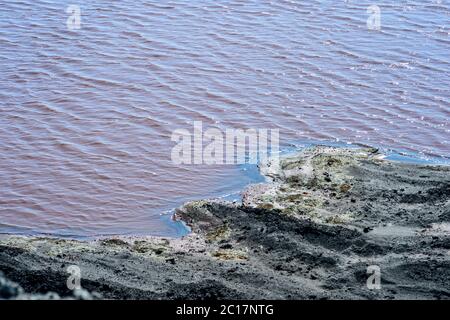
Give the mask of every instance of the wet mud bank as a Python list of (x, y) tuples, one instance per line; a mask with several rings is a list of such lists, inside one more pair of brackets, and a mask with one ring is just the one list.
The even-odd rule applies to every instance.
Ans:
[[(94, 297), (113, 299), (404, 299), (450, 299), (450, 167), (432, 166), (385, 161), (375, 148), (350, 149), (316, 146), (262, 165), (260, 170), (271, 182), (251, 186), (243, 192), (243, 204), (214, 200), (191, 201), (177, 210), (176, 215), (191, 227), (192, 233), (180, 239), (118, 237), (87, 242), (47, 238), (7, 236), (0, 239), (0, 269), (6, 278), (21, 286), (21, 293), (42, 294), (53, 292), (62, 297), (74, 295), (67, 286), (68, 266), (77, 265), (81, 272), (81, 286)], [(379, 270), (380, 286), (374, 286), (371, 278), (373, 267)], [(22, 296), (0, 289), (0, 296), (5, 292), (3, 299)]]

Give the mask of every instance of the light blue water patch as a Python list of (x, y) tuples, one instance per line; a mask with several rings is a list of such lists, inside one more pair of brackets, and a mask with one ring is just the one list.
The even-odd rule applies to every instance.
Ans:
[(419, 164), (426, 165), (444, 165), (446, 166), (450, 165), (450, 158), (442, 156), (441, 157), (431, 156), (426, 155), (421, 153), (417, 153), (405, 151), (397, 151), (389, 150), (383, 153), (386, 154), (386, 159), (394, 161), (409, 163)]
[[(262, 175), (261, 175), (257, 164), (246, 163), (237, 165), (236, 166), (235, 174), (231, 175), (228, 179), (225, 179), (217, 189), (212, 193), (206, 193), (197, 197), (188, 199), (182, 198), (177, 201), (178, 205), (175, 207), (178, 207), (189, 201), (192, 201), (211, 198), (215, 198), (232, 202), (242, 202), (242, 197), (241, 193), (248, 185), (253, 184), (262, 183), (266, 182), (266, 178)], [(191, 230), (183, 221), (174, 221), (172, 218), (176, 208), (167, 208), (161, 216), (162, 221), (179, 237), (187, 235)]]
[(162, 215), (162, 219), (166, 224), (170, 225), (171, 228), (174, 229), (175, 233), (178, 237), (182, 237), (190, 233), (192, 229), (188, 226), (187, 226), (185, 222), (180, 220), (173, 220), (172, 218), (174, 211), (175, 210), (171, 210), (165, 214)]
[(285, 155), (298, 152), (305, 148), (321, 145), (326, 146), (342, 148), (359, 148), (370, 147), (377, 148), (381, 154), (385, 155), (385, 159), (393, 161), (408, 163), (427, 165), (450, 165), (450, 157), (429, 155), (419, 152), (414, 152), (401, 149), (396, 149), (388, 148), (378, 145), (369, 145), (345, 142), (346, 141), (296, 141), (289, 144), (290, 145), (281, 149), (281, 154)]

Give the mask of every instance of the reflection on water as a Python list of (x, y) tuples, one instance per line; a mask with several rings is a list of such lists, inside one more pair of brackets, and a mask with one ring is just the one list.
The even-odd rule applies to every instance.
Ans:
[(159, 215), (186, 200), (214, 194), (231, 194), (253, 179), (239, 166), (174, 166), (170, 160), (171, 132), (179, 128), (191, 128), (193, 120), (221, 128), (279, 128), (282, 146), (294, 141), (339, 141), (363, 143), (417, 153), (426, 157), (449, 157), (450, 80), (448, 19), (450, 10), (448, 1), (388, 1), (376, 3), (381, 7), (381, 31), (367, 30), (369, 1), (209, 1), (203, 0), (175, 1), (77, 1), (81, 9), (81, 29), (67, 31), (67, 2), (60, 0), (24, 0), (3, 2), (0, 14), (0, 232), (49, 233), (84, 236), (118, 233), (133, 234), (177, 235), (179, 228)]

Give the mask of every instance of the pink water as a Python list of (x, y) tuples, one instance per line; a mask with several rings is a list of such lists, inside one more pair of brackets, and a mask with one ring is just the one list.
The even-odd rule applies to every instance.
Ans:
[(67, 31), (67, 2), (56, 0), (2, 1), (0, 15), (0, 233), (45, 233), (76, 236), (93, 236), (111, 234), (179, 235), (180, 225), (171, 223), (168, 215), (160, 215), (190, 199), (236, 192), (253, 178), (241, 166), (176, 166), (170, 160), (172, 131), (181, 128), (192, 129), (192, 121), (203, 121), (204, 125), (221, 128), (279, 128), (282, 146), (308, 141), (365, 143), (388, 149), (410, 152), (423, 159), (447, 159), (450, 155), (450, 61), (450, 4), (446, 1), (377, 1), (381, 9), (381, 31), (369, 31), (366, 26), (368, 1), (197, 1), (104, 1), (78, 1), (81, 11), (81, 30)]

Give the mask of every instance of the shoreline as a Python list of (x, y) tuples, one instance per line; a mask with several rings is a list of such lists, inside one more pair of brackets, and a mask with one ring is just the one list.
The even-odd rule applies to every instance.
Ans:
[[(251, 185), (244, 191), (242, 204), (218, 200), (204, 200), (188, 202), (176, 211), (176, 216), (189, 226), (192, 232), (181, 238), (119, 236), (89, 241), (82, 241), (42, 237), (0, 236), (0, 269), (7, 278), (19, 284), (25, 292), (33, 294), (55, 292), (62, 298), (74, 295), (66, 286), (68, 265), (78, 265), (81, 271), (81, 286), (96, 297), (114, 299), (450, 299), (450, 166), (412, 164), (386, 160), (373, 148), (343, 148), (315, 146), (281, 158), (279, 171), (269, 162), (261, 166), (261, 171), (271, 182)], [(367, 284), (367, 266), (378, 266), (381, 274), (381, 289), (368, 289)]]
[[(139, 232), (117, 233), (100, 233), (96, 235), (60, 233), (26, 232), (21, 230), (0, 232), (0, 239), (11, 236), (30, 238), (48, 238), (83, 241), (92, 241), (116, 237), (131, 238), (143, 238), (147, 237), (166, 238), (180, 238), (185, 236), (191, 232), (189, 227), (184, 222), (179, 220), (174, 222), (179, 226), (174, 226), (173, 216), (177, 209), (185, 204), (185, 203), (207, 199), (215, 199), (233, 202), (242, 202), (242, 194), (250, 185), (267, 183), (267, 177), (262, 174), (259, 168), (261, 164), (246, 164), (237, 165), (242, 166), (241, 173), (243, 180), (236, 184), (241, 187), (233, 187), (225, 192), (220, 192), (206, 193), (201, 196), (187, 198), (181, 201), (177, 201), (177, 205), (165, 208), (159, 215), (165, 224), (169, 224), (171, 228), (179, 230), (173, 235), (161, 233), (157, 234)], [(303, 150), (318, 147), (326, 147), (342, 149), (358, 149), (373, 148), (379, 150), (381, 159), (392, 162), (407, 164), (431, 166), (445, 166), (450, 167), (450, 158), (441, 155), (427, 154), (421, 155), (420, 153), (403, 150), (394, 150), (381, 146), (374, 147), (363, 143), (352, 143), (342, 142), (320, 141), (310, 142), (304, 141), (296, 144), (292, 143), (282, 149), (279, 154), (282, 159), (290, 156), (294, 156)]]

